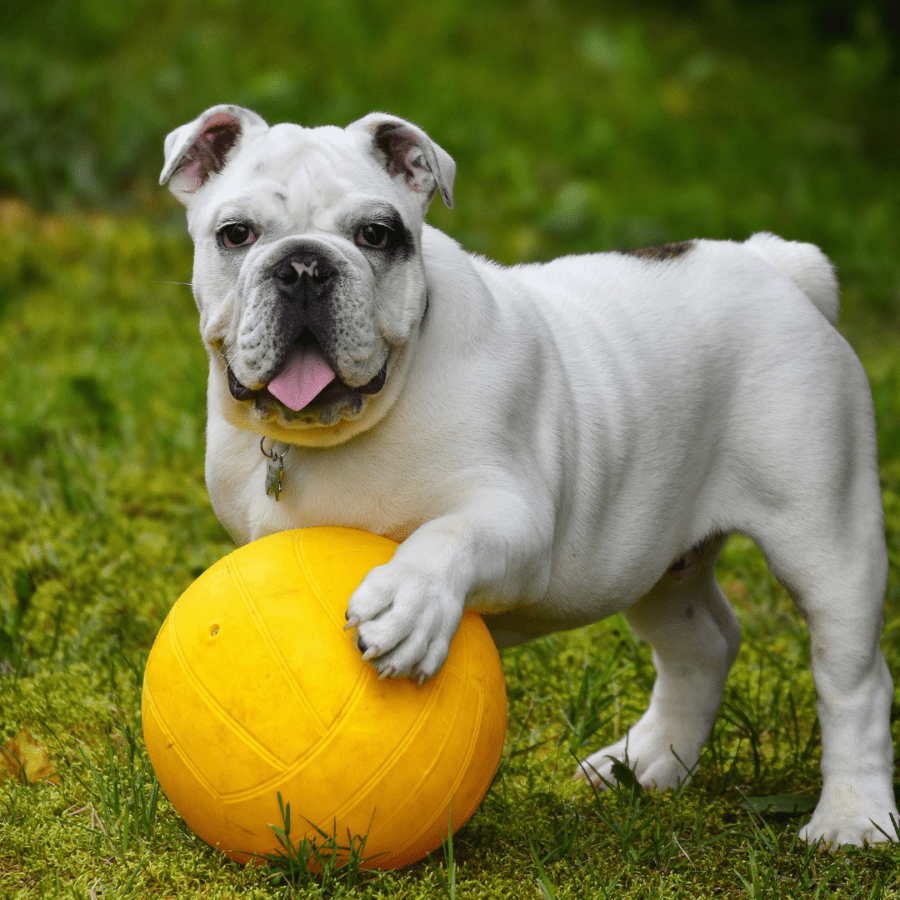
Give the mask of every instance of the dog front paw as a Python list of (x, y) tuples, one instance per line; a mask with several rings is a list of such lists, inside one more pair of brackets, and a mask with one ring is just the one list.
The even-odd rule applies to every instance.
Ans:
[(575, 779), (585, 779), (601, 790), (605, 790), (607, 785), (619, 781), (617, 764), (623, 764), (630, 769), (636, 781), (646, 790), (664, 790), (678, 786), (690, 776), (690, 771), (678, 757), (671, 744), (667, 746), (662, 744), (657, 748), (643, 748), (633, 757), (629, 751), (628, 744), (623, 740), (592, 755), (580, 763), (575, 773)]
[(677, 787), (689, 778), (698, 761), (710, 727), (711, 719), (705, 715), (689, 716), (682, 711), (679, 716), (661, 711), (651, 700), (651, 707), (623, 738), (616, 743), (593, 754), (579, 764), (574, 777), (586, 779), (602, 790), (609, 783), (617, 781), (616, 764), (622, 762), (631, 769), (636, 780), (647, 790), (664, 790)]
[(451, 641), (460, 623), (463, 603), (455, 597), (451, 589), (433, 577), (417, 572), (407, 565), (394, 561), (371, 571), (351, 598), (347, 612), (347, 628), (355, 628), (357, 645), (364, 660), (372, 663), (382, 677), (410, 677), (422, 683), (437, 673), (447, 658)]

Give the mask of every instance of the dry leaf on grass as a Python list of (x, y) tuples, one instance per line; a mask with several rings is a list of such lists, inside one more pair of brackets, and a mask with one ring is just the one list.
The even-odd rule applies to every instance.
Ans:
[(0, 747), (0, 781), (11, 778), (21, 783), (30, 784), (45, 780), (55, 784), (59, 783), (60, 777), (47, 749), (31, 735), (27, 727), (23, 727), (18, 734)]

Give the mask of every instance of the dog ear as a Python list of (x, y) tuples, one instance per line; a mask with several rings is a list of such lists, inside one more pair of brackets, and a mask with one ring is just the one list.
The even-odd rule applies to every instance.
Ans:
[(169, 183), (170, 190), (185, 206), (189, 205), (197, 191), (204, 186), (210, 177), (221, 172), (231, 155), (248, 131), (268, 127), (266, 123), (258, 114), (242, 107), (231, 105), (218, 105), (208, 109), (195, 120), (172, 131), (165, 140), (165, 163), (160, 178), (160, 185)]
[(453, 184), (456, 166), (452, 158), (422, 130), (408, 121), (382, 113), (373, 113), (351, 124), (348, 129), (362, 130), (370, 135), (374, 152), (389, 174), (395, 178), (402, 177), (410, 191), (420, 196), (424, 212), (438, 189), (448, 209), (453, 206)]

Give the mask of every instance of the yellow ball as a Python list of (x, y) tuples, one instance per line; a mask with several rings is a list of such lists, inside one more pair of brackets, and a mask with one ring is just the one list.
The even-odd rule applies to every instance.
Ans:
[(471, 816), (487, 792), (501, 755), (506, 725), (506, 691), (500, 660), (485, 624), (477, 614), (465, 614), (442, 670), (421, 688), (409, 680), (380, 680), (376, 671), (362, 661), (344, 624), (348, 599), (370, 569), (390, 560), (397, 545), (384, 538), (344, 528), (312, 528), (276, 534), (235, 550), (201, 575), (175, 603), (159, 632), (148, 659), (142, 695), (143, 731), (148, 753), (163, 791), (190, 827), (205, 841), (242, 863), (282, 849), (270, 825), (283, 826), (278, 795), (291, 807), (292, 842), (334, 835), (339, 846), (349, 847), (349, 838), (365, 837), (365, 866), (389, 870), (410, 863), (439, 847), (451, 824), (455, 831)]

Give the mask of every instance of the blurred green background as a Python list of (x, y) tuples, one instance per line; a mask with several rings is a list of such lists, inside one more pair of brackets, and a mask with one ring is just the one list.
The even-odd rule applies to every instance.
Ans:
[(282, 3), (278, 0), (187, 0), (181, 3), (146, 0), (37, 0), (4, 6), (0, 39), (0, 190), (57, 211), (80, 207), (173, 209), (155, 184), (164, 134), (215, 102), (235, 102), (254, 108), (270, 121), (344, 124), (378, 107), (419, 122), (459, 163), (458, 212), (439, 220), (475, 250), (492, 252), (506, 261), (700, 235), (740, 238), (760, 228), (819, 242), (867, 278), (866, 302), (890, 312), (898, 295), (884, 258), (896, 237), (887, 233), (898, 191), (897, 3), (879, 2), (704, 0), (689, 3), (460, 0), (407, 4), (379, 0)]

